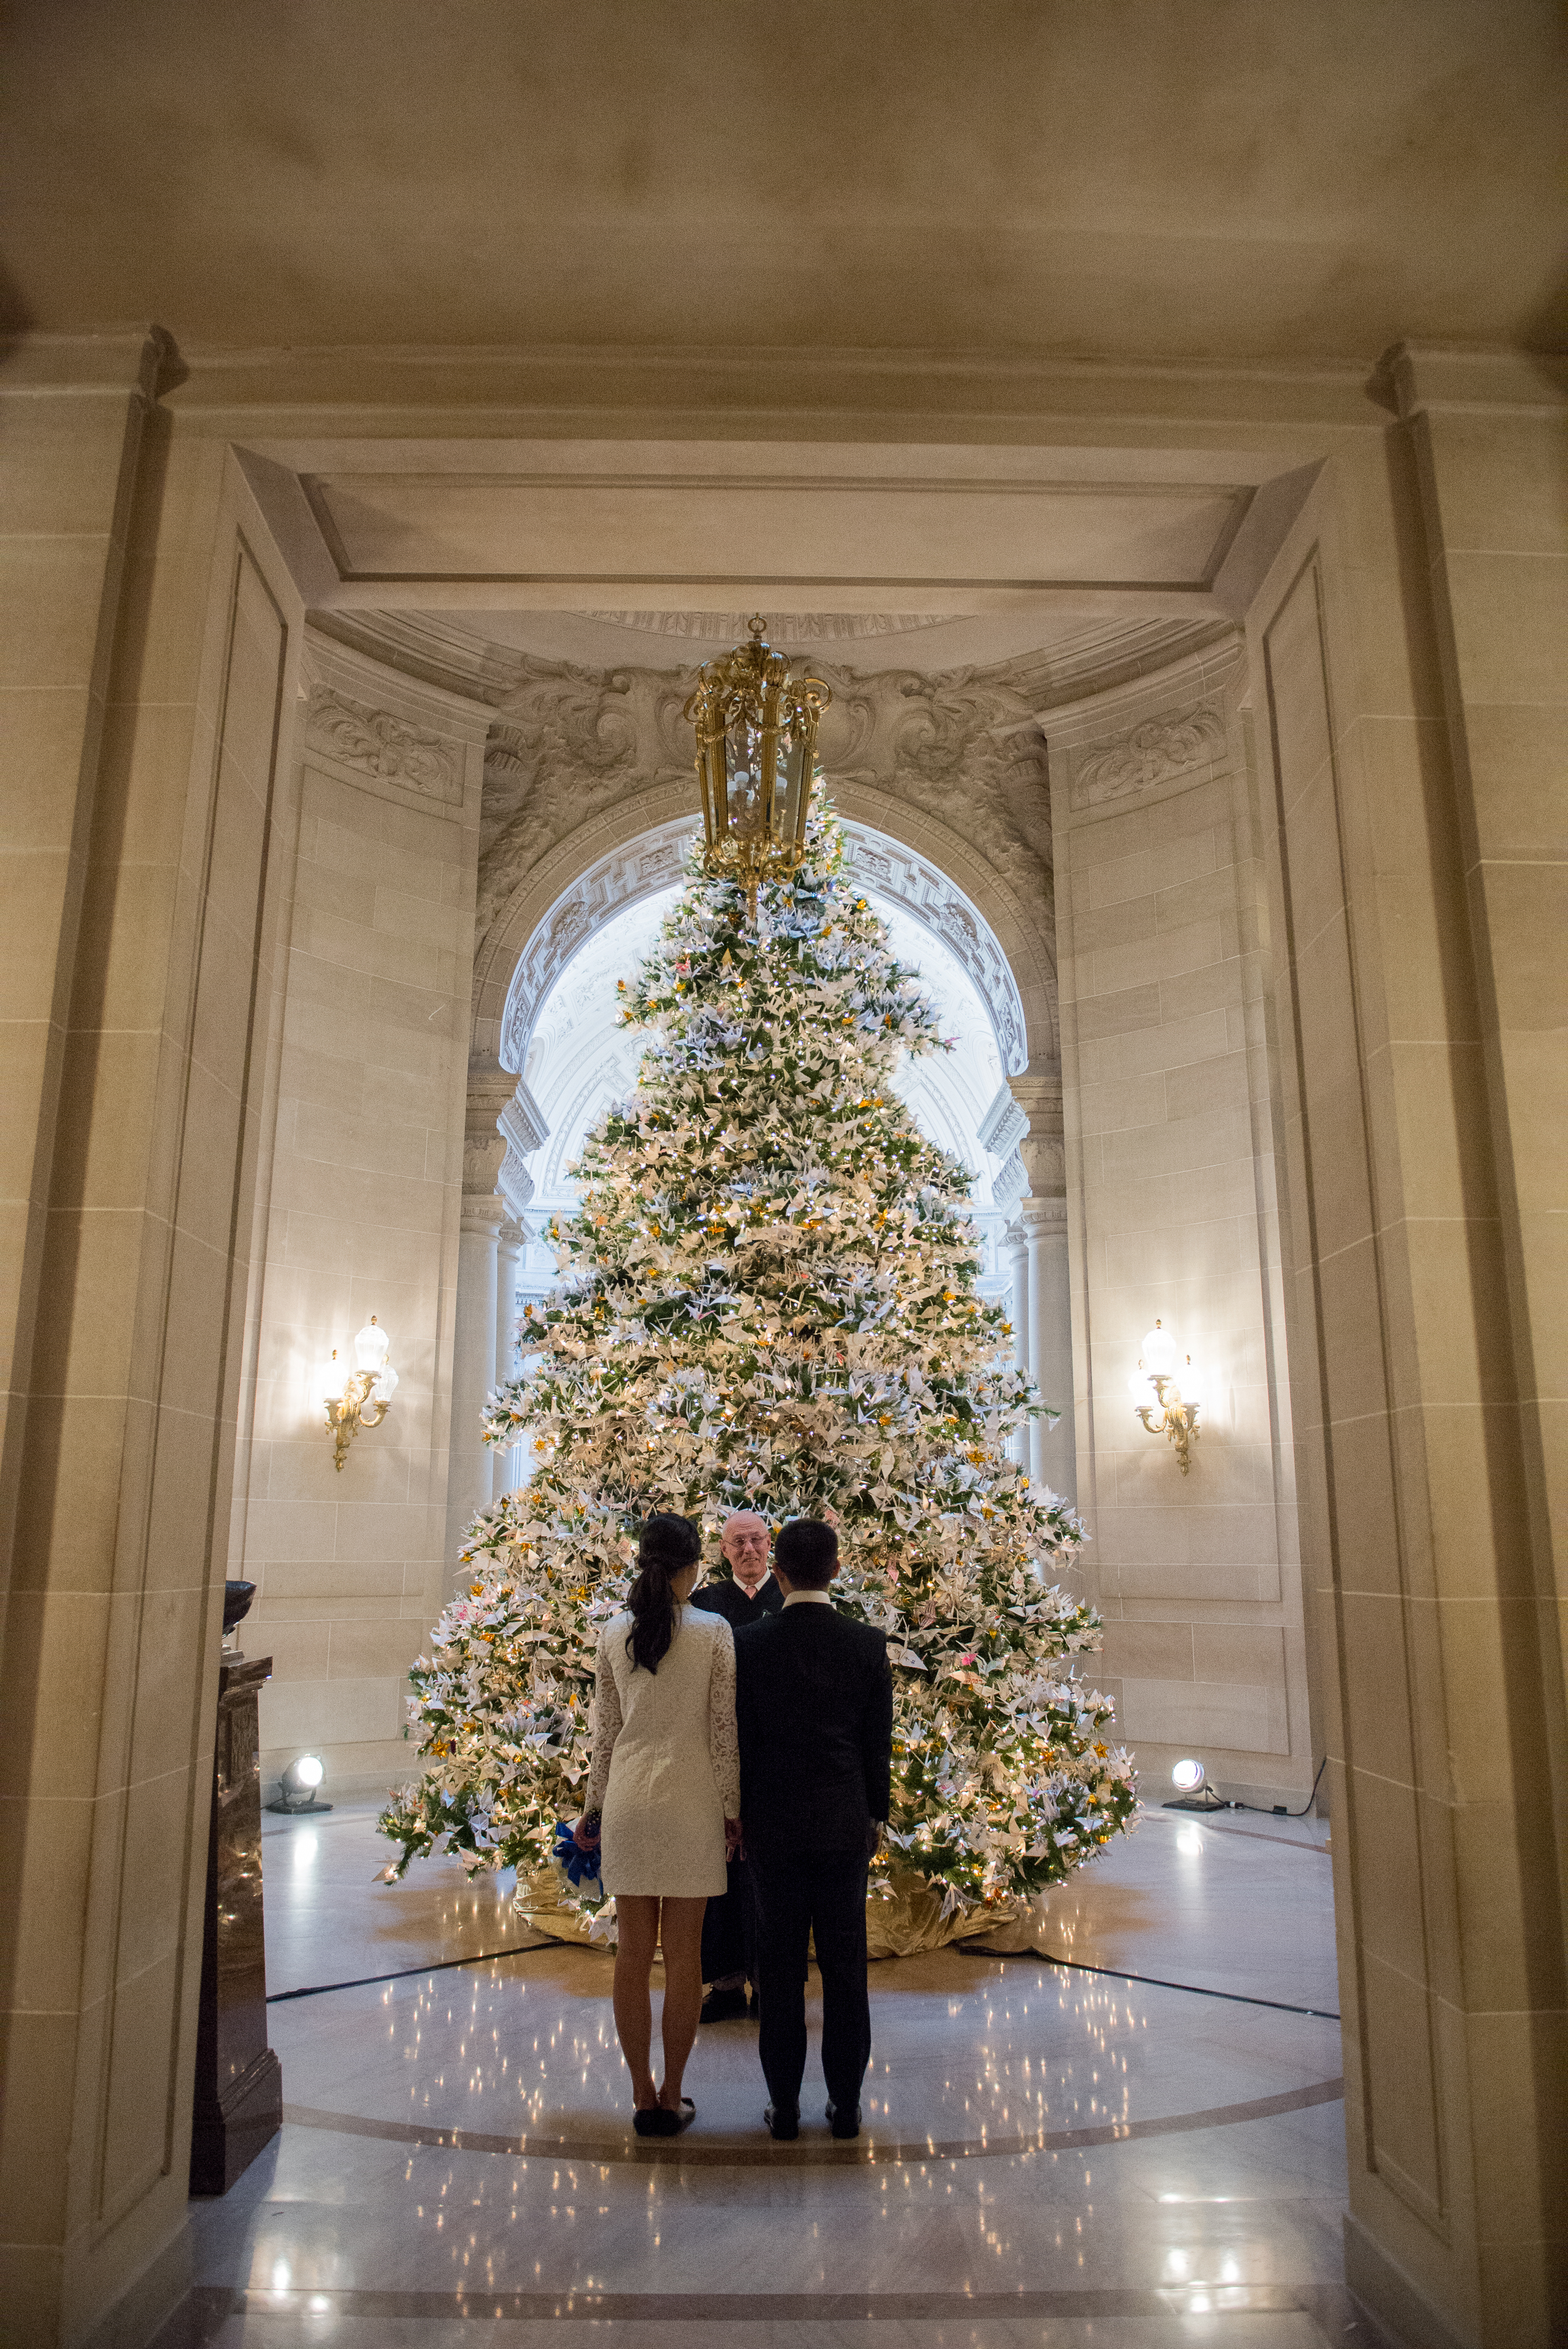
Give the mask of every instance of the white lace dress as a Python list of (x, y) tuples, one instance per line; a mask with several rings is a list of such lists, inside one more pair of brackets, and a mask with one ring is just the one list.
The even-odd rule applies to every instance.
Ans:
[(587, 1808), (602, 1811), (602, 1881), (611, 1894), (683, 1898), (717, 1897), (727, 1890), (724, 1821), (739, 1813), (739, 1765), (735, 1714), (735, 1660), (732, 1630), (723, 1617), (687, 1606), (678, 1608), (673, 1644), (652, 1674), (634, 1664), (626, 1646), (632, 1618), (624, 1610), (605, 1624), (598, 1642), (593, 1754)]

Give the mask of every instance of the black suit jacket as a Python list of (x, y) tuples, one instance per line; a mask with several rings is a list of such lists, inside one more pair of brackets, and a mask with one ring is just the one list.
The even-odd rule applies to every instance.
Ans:
[(738, 1630), (747, 1625), (761, 1622), (783, 1609), (783, 1592), (770, 1572), (753, 1599), (749, 1599), (733, 1579), (721, 1579), (704, 1584), (693, 1594), (691, 1605), (721, 1615)]
[(885, 1635), (820, 1604), (794, 1606), (736, 1632), (737, 1713), (741, 1760), (742, 1816), (748, 1846), (759, 1853), (811, 1849), (864, 1852), (871, 1847), (871, 1822), (887, 1819), (890, 1797), (892, 1689)]

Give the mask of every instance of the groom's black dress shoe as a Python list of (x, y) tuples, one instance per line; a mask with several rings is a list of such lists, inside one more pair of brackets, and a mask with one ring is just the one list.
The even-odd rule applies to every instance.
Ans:
[(794, 2141), (799, 2136), (799, 2115), (798, 2106), (778, 2107), (770, 2104), (765, 2108), (764, 2121), (775, 2141)]
[(825, 2116), (830, 2126), (832, 2137), (837, 2139), (847, 2140), (858, 2137), (861, 2123), (860, 2106), (841, 2109), (830, 2101), (825, 2107)]
[(743, 1985), (710, 1990), (702, 2003), (699, 2020), (705, 2024), (737, 2019), (745, 2019), (748, 2013), (747, 1988)]

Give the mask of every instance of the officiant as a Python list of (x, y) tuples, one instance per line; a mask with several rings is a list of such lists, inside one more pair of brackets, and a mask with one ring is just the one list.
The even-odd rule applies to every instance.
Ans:
[[(738, 1857), (728, 1863), (727, 1893), (708, 1900), (702, 1932), (702, 1976), (709, 1987), (700, 2012), (704, 2023), (747, 2017), (748, 1982), (755, 2013), (756, 1957), (752, 1892), (747, 1861)], [(743, 1509), (732, 1513), (723, 1526), (719, 1550), (729, 1573), (704, 1583), (693, 1595), (691, 1605), (723, 1615), (735, 1630), (780, 1612), (784, 1596), (770, 1570), (771, 1535), (766, 1520), (757, 1512)]]

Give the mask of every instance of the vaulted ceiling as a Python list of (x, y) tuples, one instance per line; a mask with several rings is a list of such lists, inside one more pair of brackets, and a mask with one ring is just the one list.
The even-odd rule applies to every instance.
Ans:
[(183, 346), (421, 345), (820, 348), (1370, 362), (1396, 337), (1564, 342), (1563, 145), (1567, 117), (1563, 16), (1554, 0), (248, 0), (242, 8), (193, 8), (188, 0), (13, 0), (5, 12), (0, 181), (10, 323), (61, 329), (157, 320)]

